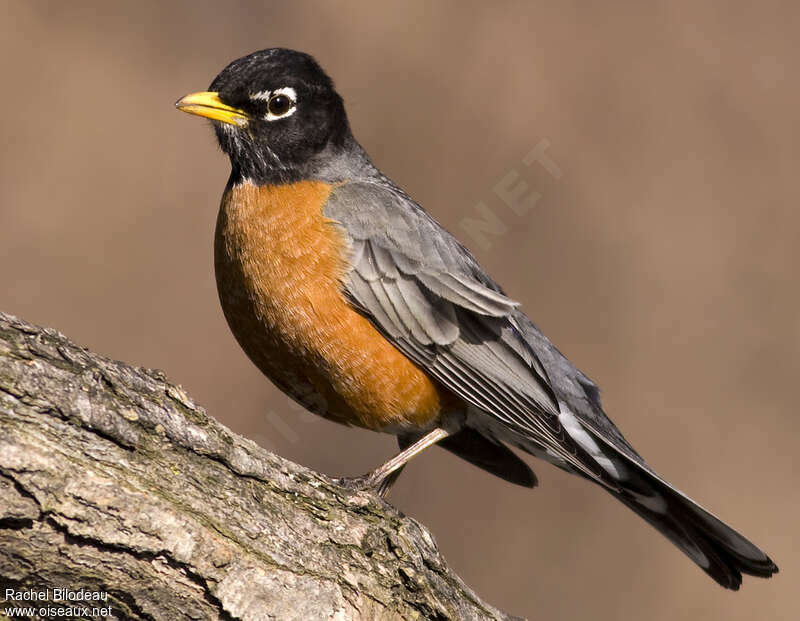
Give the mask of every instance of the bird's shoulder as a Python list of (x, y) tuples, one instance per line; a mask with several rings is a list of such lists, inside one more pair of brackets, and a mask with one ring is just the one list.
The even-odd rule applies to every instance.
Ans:
[[(484, 317), (482, 322), (501, 322), (495, 326), (503, 343), (539, 372), (558, 400), (567, 406), (576, 417), (634, 459), (642, 460), (603, 410), (599, 389), (595, 382), (573, 365), (480, 265), (472, 253), (403, 190), (378, 172), (372, 178), (336, 184), (324, 209), (326, 216), (343, 226), (354, 249), (352, 264), (359, 278), (367, 281), (412, 275), (421, 281), (427, 293), (432, 292), (443, 299)], [(467, 291), (474, 300), (473, 305), (467, 300)]]
[(404, 191), (379, 172), (369, 178), (343, 182), (334, 185), (324, 209), (324, 215), (343, 227), (348, 238), (359, 246), (363, 243), (387, 251), (398, 258), (408, 273), (423, 272), (448, 274), (459, 279), (474, 282), (478, 288), (494, 292), (496, 299), (506, 298), (509, 310), (518, 304), (509, 299), (500, 286), (480, 265), (471, 252)]

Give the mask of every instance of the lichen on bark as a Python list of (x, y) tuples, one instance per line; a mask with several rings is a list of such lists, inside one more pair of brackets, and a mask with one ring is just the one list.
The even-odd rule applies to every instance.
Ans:
[(7, 587), (19, 590), (63, 587), (107, 592), (114, 619), (266, 619), (311, 621), (317, 619), (513, 619), (479, 599), (448, 566), (426, 528), (371, 494), (343, 489), (329, 478), (270, 453), (218, 423), (159, 371), (134, 367), (88, 352), (54, 330), (38, 328), (12, 316), (0, 314), (0, 602)]

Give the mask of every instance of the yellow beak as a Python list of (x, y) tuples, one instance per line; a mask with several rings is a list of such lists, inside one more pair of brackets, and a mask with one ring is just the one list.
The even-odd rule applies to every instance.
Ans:
[(176, 108), (184, 112), (204, 117), (225, 123), (241, 127), (247, 124), (248, 120), (247, 114), (242, 110), (226, 105), (220, 100), (217, 92), (205, 91), (207, 92), (198, 92), (187, 95), (175, 103)]

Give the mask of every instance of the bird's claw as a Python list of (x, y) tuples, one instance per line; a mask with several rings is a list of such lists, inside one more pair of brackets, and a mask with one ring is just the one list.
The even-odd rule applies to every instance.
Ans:
[(352, 477), (343, 477), (334, 479), (337, 484), (352, 491), (364, 491), (377, 492), (378, 485), (374, 478), (369, 475), (362, 475), (364, 476)]
[(356, 477), (343, 477), (334, 479), (338, 485), (352, 491), (363, 491), (374, 494), (382, 498), (386, 495), (391, 484), (389, 480), (391, 477), (386, 476), (382, 477), (376, 477), (372, 473)]

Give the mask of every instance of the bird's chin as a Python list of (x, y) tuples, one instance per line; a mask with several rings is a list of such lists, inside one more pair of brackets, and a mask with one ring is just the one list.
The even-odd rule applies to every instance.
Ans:
[(218, 143), (221, 149), (230, 159), (233, 166), (236, 167), (242, 162), (247, 161), (248, 155), (254, 150), (246, 143), (250, 142), (249, 137), (243, 132), (231, 125), (215, 121), (212, 123)]
[(240, 127), (223, 122), (217, 121), (211, 121), (217, 135), (218, 140), (222, 140), (221, 135), (230, 138), (228, 139), (236, 140), (242, 138), (237, 135), (242, 131)]
[(297, 180), (298, 172), (291, 167), (283, 164), (275, 153), (270, 150), (264, 143), (257, 144), (248, 132), (229, 125), (215, 122), (214, 127), (217, 139), (221, 149), (227, 154), (230, 160), (233, 173), (232, 182), (237, 183), (243, 178), (259, 185), (281, 184)]

